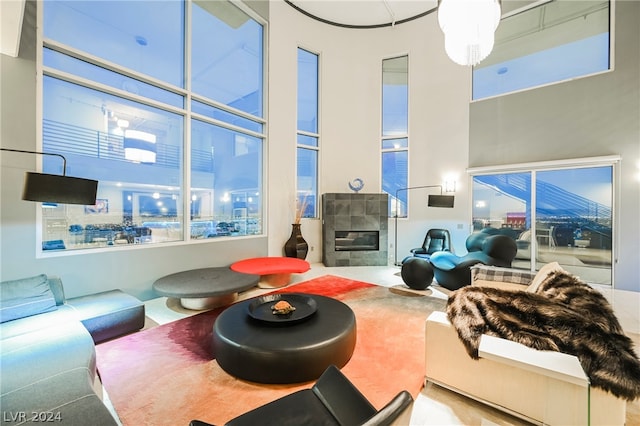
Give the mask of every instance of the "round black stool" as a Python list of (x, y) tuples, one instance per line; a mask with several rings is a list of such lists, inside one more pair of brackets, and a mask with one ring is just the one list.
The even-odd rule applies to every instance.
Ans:
[(401, 271), (401, 276), (403, 280), (410, 288), (418, 290), (423, 290), (430, 286), (433, 280), (434, 276), (433, 268), (429, 261), (418, 257), (413, 257), (408, 259), (402, 264)]
[(287, 384), (316, 380), (330, 364), (340, 368), (349, 361), (355, 348), (356, 338), (356, 318), (351, 308), (339, 300), (323, 296), (298, 293), (281, 293), (282, 299), (296, 295), (313, 298), (317, 305), (317, 311), (303, 321), (291, 323), (275, 324), (254, 319), (248, 313), (248, 308), (257, 301), (267, 299), (269, 295), (243, 301), (231, 306), (222, 312), (215, 322), (213, 328), (213, 346), (216, 360), (222, 369), (235, 377), (254, 382), (270, 384)]

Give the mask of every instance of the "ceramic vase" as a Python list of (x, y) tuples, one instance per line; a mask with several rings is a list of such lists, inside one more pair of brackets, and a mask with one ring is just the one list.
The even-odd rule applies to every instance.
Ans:
[(292, 224), (292, 230), (291, 235), (284, 245), (285, 256), (294, 258), (305, 259), (307, 255), (308, 251), (308, 244), (304, 239), (301, 233), (301, 224)]

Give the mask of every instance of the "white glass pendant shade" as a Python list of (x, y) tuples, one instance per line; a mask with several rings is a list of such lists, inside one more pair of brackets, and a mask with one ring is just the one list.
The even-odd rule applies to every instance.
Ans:
[(499, 0), (441, 0), (438, 10), (438, 22), (445, 36), (445, 49), (449, 57), (455, 62), (461, 65), (475, 65), (488, 56), (493, 48), (495, 37), (495, 31), (500, 21), (501, 11)]
[(468, 66), (472, 66), (478, 64), (490, 54), (494, 45), (494, 33), (490, 32), (483, 35), (479, 34), (475, 35), (465, 35), (461, 36), (457, 34), (445, 36), (445, 50), (450, 59), (459, 65)]
[(124, 145), (125, 159), (136, 162), (145, 163), (156, 163), (156, 136), (146, 132), (134, 130), (125, 130), (124, 135)]

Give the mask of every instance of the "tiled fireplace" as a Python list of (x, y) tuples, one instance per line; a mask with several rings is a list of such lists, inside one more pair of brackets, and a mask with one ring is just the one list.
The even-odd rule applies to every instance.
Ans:
[(323, 241), (323, 262), (325, 266), (382, 266), (388, 264), (388, 194), (360, 193), (326, 193), (322, 195)]

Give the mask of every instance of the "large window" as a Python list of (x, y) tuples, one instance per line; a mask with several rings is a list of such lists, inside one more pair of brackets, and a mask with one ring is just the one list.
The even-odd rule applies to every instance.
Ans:
[(476, 174), (473, 178), (473, 221), (475, 230), (490, 227), (512, 237), (516, 242), (518, 251), (512, 266), (527, 269), (536, 270), (548, 262), (557, 261), (567, 270), (592, 283), (611, 285), (612, 247), (614, 223), (613, 217), (613, 185), (614, 163), (604, 164), (577, 164), (549, 167), (531, 167), (526, 170), (503, 173)]
[(407, 191), (396, 192), (408, 186), (408, 92), (408, 56), (404, 56), (382, 60), (382, 102), (381, 159), (382, 190), (389, 194), (389, 216), (407, 217)]
[(519, 11), (503, 18), (495, 34), (495, 46), (491, 54), (473, 69), (473, 99), (476, 100), (607, 71), (611, 68), (610, 53), (610, 0), (591, 0), (559, 1), (555, 0), (548, 2), (535, 2), (535, 7)]
[[(62, 153), (67, 159), (67, 174), (99, 180), (97, 202), (95, 206), (43, 205), (42, 239), (44, 249), (82, 249), (256, 234), (263, 233), (262, 185), (264, 132), (263, 48), (265, 28), (250, 11), (229, 1), (182, 1), (178, 0), (101, 2), (72, 0), (42, 2), (43, 41), (42, 52), (42, 143), (44, 151)], [(42, 160), (44, 172), (60, 173), (60, 162), (48, 157)]]
[(318, 213), (317, 205), (318, 195), (318, 177), (319, 133), (318, 123), (319, 99), (319, 56), (304, 49), (298, 48), (297, 116), (297, 200), (298, 208), (303, 210), (301, 213), (302, 217), (317, 217)]

